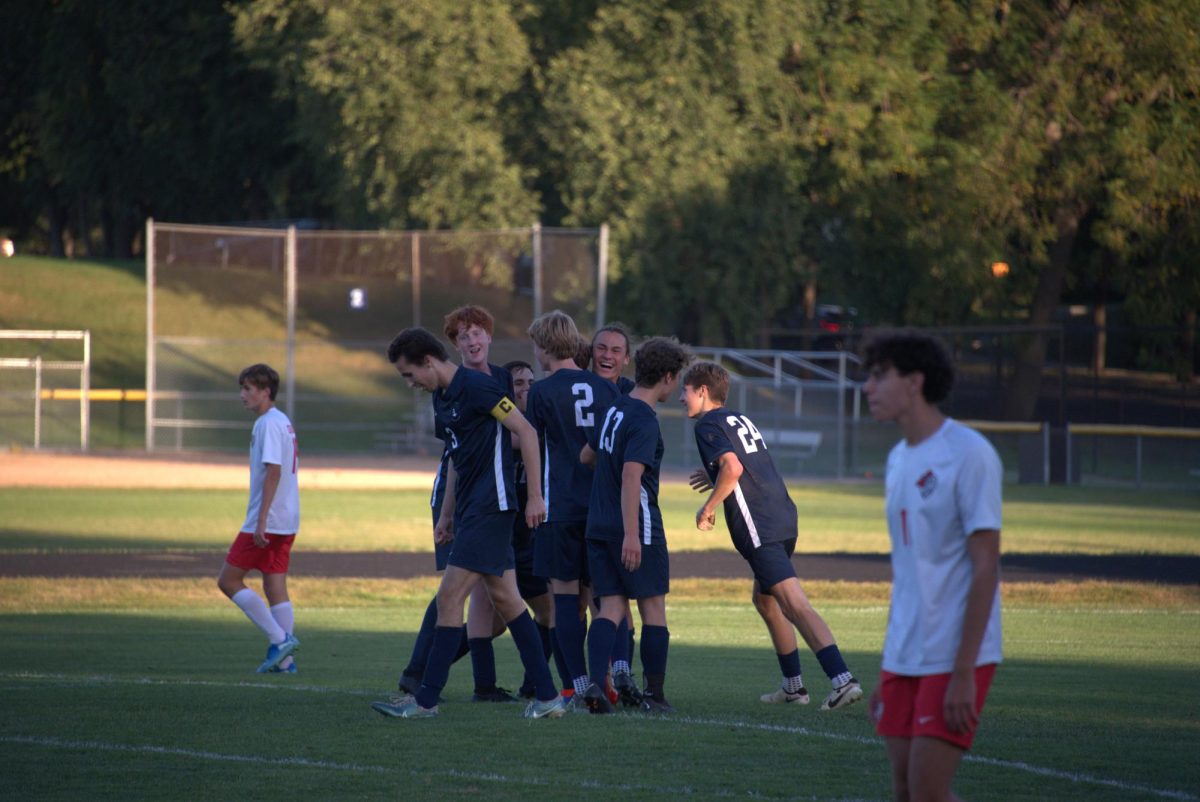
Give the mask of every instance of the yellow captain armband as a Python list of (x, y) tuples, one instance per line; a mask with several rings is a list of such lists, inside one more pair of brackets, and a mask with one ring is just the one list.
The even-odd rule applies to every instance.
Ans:
[(505, 420), (516, 408), (513, 402), (508, 397), (503, 397), (493, 408), (490, 413), (493, 417), (499, 421)]

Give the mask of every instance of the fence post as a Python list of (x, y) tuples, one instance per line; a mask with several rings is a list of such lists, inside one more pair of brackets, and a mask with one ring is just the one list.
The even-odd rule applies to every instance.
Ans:
[(845, 439), (846, 435), (845, 416), (845, 395), (847, 362), (846, 351), (839, 351), (838, 358), (839, 369), (837, 395), (838, 400), (837, 407), (837, 470), (836, 475), (839, 480), (844, 479), (845, 467)]
[(596, 329), (602, 328), (606, 320), (607, 286), (609, 239), (609, 225), (605, 223), (600, 226), (598, 254), (597, 298), (596, 321)]
[(81, 427), (80, 442), (81, 450), (85, 452), (89, 449), (90, 435), (90, 360), (91, 356), (90, 349), (90, 330), (83, 331), (83, 368), (81, 372), (81, 398), (80, 419)]
[(42, 406), (42, 358), (39, 353), (34, 359), (35, 380), (34, 397), (35, 401), (34, 440), (34, 450), (40, 450)]
[[(1050, 483), (1050, 425), (1048, 421), (1044, 421), (1042, 425), (1043, 465), (1043, 485), (1047, 487)], [(1068, 478), (1066, 483), (1069, 483), (1069, 461), (1068, 464)]]
[(1065, 423), (1064, 429), (1065, 433), (1064, 437), (1065, 445), (1065, 469), (1064, 484), (1069, 486), (1072, 482), (1072, 445), (1071, 424), (1069, 421)]
[(543, 264), (542, 241), (542, 228), (540, 223), (536, 222), (531, 226), (531, 244), (533, 263), (533, 317), (537, 319), (542, 313), (544, 296), (543, 291)]
[(421, 319), (421, 279), (420, 232), (413, 231), (411, 237), (411, 260), (413, 295), (413, 326), (419, 326)]
[(146, 390), (145, 413), (145, 447), (147, 452), (153, 452), (155, 445), (154, 419), (155, 415), (156, 367), (155, 328), (154, 324), (155, 310), (155, 235), (153, 218), (147, 218), (145, 246), (146, 263), (147, 327), (146, 350)]
[(285, 245), (286, 249), (286, 283), (287, 334), (286, 401), (286, 414), (294, 425), (296, 421), (295, 408), (295, 367), (297, 280), (296, 227), (290, 224), (287, 230)]

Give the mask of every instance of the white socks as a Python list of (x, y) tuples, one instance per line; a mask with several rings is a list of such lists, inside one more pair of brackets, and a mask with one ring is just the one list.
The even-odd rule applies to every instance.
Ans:
[[(257, 593), (249, 588), (243, 588), (230, 598), (244, 613), (267, 637), (272, 644), (278, 644), (284, 642), (287, 634), (265, 602)], [(290, 603), (287, 603), (287, 617), (291, 619), (291, 612)], [(285, 605), (276, 605), (280, 607)]]

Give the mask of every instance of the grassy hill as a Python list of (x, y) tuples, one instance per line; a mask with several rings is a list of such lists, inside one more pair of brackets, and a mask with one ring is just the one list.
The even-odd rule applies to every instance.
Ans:
[[(129, 260), (69, 260), (32, 257), (16, 257), (0, 262), (0, 329), (86, 329), (92, 332), (92, 386), (100, 388), (144, 388), (145, 382), (146, 297), (143, 262)], [(78, 346), (46, 345), (40, 350), (44, 357), (79, 359)], [(31, 343), (0, 342), (5, 356), (34, 356)]]

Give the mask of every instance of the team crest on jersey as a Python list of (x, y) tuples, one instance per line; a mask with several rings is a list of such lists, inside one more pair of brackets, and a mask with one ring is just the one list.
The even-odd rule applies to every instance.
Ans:
[(916, 484), (922, 498), (926, 499), (934, 492), (937, 486), (937, 478), (932, 470), (928, 470), (918, 479)]

